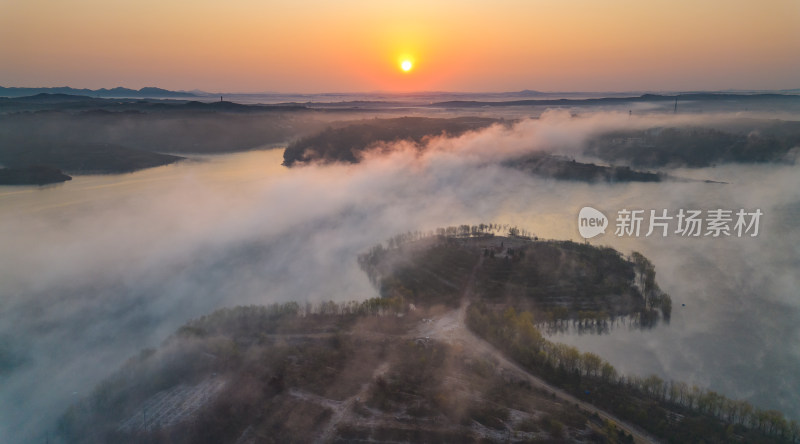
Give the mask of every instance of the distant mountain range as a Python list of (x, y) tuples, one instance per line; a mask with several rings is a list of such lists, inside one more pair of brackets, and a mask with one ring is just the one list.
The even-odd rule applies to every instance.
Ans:
[(54, 94), (80, 95), (93, 97), (116, 98), (157, 98), (170, 97), (174, 98), (197, 97), (197, 95), (189, 92), (173, 91), (155, 87), (145, 87), (138, 90), (120, 87), (113, 88), (109, 89), (103, 88), (95, 90), (89, 89), (80, 89), (68, 87), (34, 87), (30, 88), (22, 87), (0, 87), (0, 97), (18, 97), (29, 96), (43, 93)]
[(478, 103), (489, 102), (523, 102), (527, 100), (545, 100), (628, 99), (632, 97), (648, 100), (660, 97), (670, 97), (674, 100), (675, 96), (698, 98), (703, 95), (713, 96), (717, 99), (726, 96), (800, 95), (800, 89), (789, 89), (773, 91), (763, 90), (687, 91), (668, 91), (588, 92), (546, 92), (526, 89), (520, 91), (498, 92), (482, 92), (425, 91), (400, 93), (382, 92), (320, 93), (291, 93), (269, 92), (236, 93), (226, 92), (209, 92), (196, 89), (189, 91), (173, 91), (155, 87), (147, 87), (137, 90), (123, 87), (94, 89), (83, 89), (68, 87), (0, 87), (0, 97), (15, 98), (43, 94), (81, 96), (95, 98), (117, 98), (186, 99), (215, 100), (222, 96), (224, 100), (247, 104), (307, 103), (363, 106), (367, 104), (386, 103), (425, 105), (436, 103), (458, 103), (462, 107), (466, 101)]
[(647, 94), (635, 96), (584, 98), (534, 99), (495, 101), (455, 100), (431, 103), (435, 107), (455, 107), (464, 108), (468, 107), (515, 106), (538, 106), (575, 105), (600, 105), (619, 104), (639, 102), (670, 102), (679, 100), (684, 101), (716, 101), (720, 102), (731, 101), (763, 101), (767, 100), (794, 101), (800, 100), (800, 95), (784, 93), (752, 93), (748, 94), (738, 93), (726, 93), (705, 92), (701, 93), (679, 93), (675, 95)]

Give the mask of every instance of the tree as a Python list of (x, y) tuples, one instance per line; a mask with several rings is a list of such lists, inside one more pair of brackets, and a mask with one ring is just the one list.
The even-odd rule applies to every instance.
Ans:
[(615, 368), (608, 362), (604, 362), (601, 367), (601, 376), (604, 381), (609, 382), (613, 381), (617, 379), (617, 372)]
[(587, 352), (582, 355), (582, 365), (584, 372), (585, 376), (596, 376), (600, 370), (603, 364), (603, 360), (599, 356), (591, 352)]

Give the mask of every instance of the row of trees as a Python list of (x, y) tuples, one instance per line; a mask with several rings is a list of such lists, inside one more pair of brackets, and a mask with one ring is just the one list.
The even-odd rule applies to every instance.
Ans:
[(316, 304), (306, 303), (303, 307), (297, 314), (300, 316), (323, 315), (375, 315), (379, 316), (394, 315), (405, 312), (405, 304), (402, 297), (376, 297), (361, 301), (356, 301), (336, 302), (332, 301), (322, 302)]
[[(386, 248), (391, 249), (400, 247), (405, 244), (434, 236), (449, 237), (476, 237), (499, 234), (513, 236), (530, 237), (534, 234), (527, 230), (507, 224), (491, 223), (482, 223), (474, 225), (463, 224), (456, 226), (439, 227), (433, 230), (424, 231), (420, 230), (410, 231), (393, 236), (386, 241)], [(383, 244), (379, 244), (380, 248), (383, 248)]]
[(515, 226), (510, 226), (509, 224), (483, 223), (476, 225), (468, 225), (450, 226), (436, 229), (436, 234), (440, 236), (457, 237), (474, 237), (499, 234), (503, 235), (529, 237), (534, 234), (525, 229), (521, 229)]
[[(474, 303), (469, 309), (467, 320), (469, 328), (499, 347), (524, 366), (539, 370), (542, 375), (568, 375), (567, 380), (575, 381), (575, 377), (585, 379), (583, 383), (606, 388), (605, 393), (613, 393), (617, 396), (625, 392), (659, 402), (662, 412), (672, 412), (673, 416), (708, 415), (729, 426), (733, 425), (778, 439), (793, 442), (800, 442), (800, 425), (795, 421), (788, 421), (780, 411), (756, 408), (746, 401), (730, 399), (716, 392), (689, 385), (683, 382), (666, 381), (656, 375), (641, 377), (620, 375), (612, 365), (593, 353), (582, 353), (574, 347), (546, 340), (535, 326), (534, 318), (529, 311), (519, 313), (511, 306), (501, 313)], [(631, 399), (613, 404), (607, 399), (591, 399), (599, 404), (607, 401), (612, 409), (629, 408), (637, 403)], [(652, 428), (661, 423), (654, 420), (653, 413), (649, 411)], [(657, 429), (659, 433), (671, 433), (667, 427)], [(581, 396), (585, 393), (579, 388), (575, 394)], [(617, 410), (620, 415), (630, 410)]]
[(672, 305), (670, 296), (662, 291), (655, 281), (655, 266), (644, 256), (638, 252), (634, 251), (628, 261), (633, 262), (636, 275), (635, 282), (642, 294), (645, 304), (645, 310), (658, 308), (666, 321), (670, 320)]
[(531, 234), (526, 230), (513, 227), (508, 224), (488, 223), (482, 223), (475, 225), (466, 225), (441, 227), (428, 231), (417, 230), (400, 233), (390, 238), (385, 243), (378, 243), (365, 253), (358, 256), (359, 265), (367, 274), (373, 285), (379, 286), (381, 274), (378, 267), (389, 250), (400, 248), (404, 245), (424, 239), (436, 237), (444, 238), (471, 237), (493, 236), (500, 233), (518, 236)]
[(590, 352), (582, 353), (575, 347), (549, 341), (545, 338), (536, 327), (534, 318), (531, 312), (526, 311), (519, 313), (512, 307), (508, 308), (501, 314), (486, 310), (478, 305), (472, 305), (469, 310), (468, 323), (470, 328), (478, 332), (483, 336), (487, 336), (505, 343), (513, 356), (521, 362), (543, 364), (556, 368), (563, 368), (569, 372), (577, 372), (581, 375), (591, 377), (600, 377), (607, 381), (616, 381), (617, 373), (613, 366), (595, 354)]
[(300, 304), (296, 302), (278, 303), (265, 306), (260, 305), (240, 306), (219, 309), (208, 315), (203, 316), (186, 324), (189, 327), (202, 327), (233, 324), (251, 323), (255, 321), (266, 322), (289, 316), (294, 317), (304, 317), (318, 315), (393, 315), (405, 312), (404, 301), (400, 297), (390, 298), (377, 297), (361, 301), (354, 300), (342, 302), (329, 301), (311, 302)]

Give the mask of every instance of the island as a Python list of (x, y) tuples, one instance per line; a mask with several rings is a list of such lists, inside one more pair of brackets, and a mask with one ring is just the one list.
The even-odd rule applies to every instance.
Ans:
[(382, 145), (403, 141), (413, 143), (419, 150), (423, 149), (423, 142), (435, 136), (457, 137), (471, 131), (476, 131), (497, 124), (509, 125), (511, 123), (500, 119), (476, 117), (441, 118), (421, 117), (398, 117), (400, 118), (372, 119), (353, 122), (343, 122), (336, 126), (331, 126), (317, 133), (296, 140), (289, 144), (284, 152), (284, 164), (289, 167), (310, 162), (327, 163), (339, 162), (348, 163), (358, 163), (367, 151), (380, 150)]
[(787, 442), (798, 437), (797, 423), (787, 421), (780, 412), (759, 409), (746, 402), (729, 399), (717, 393), (655, 376), (623, 375), (600, 356), (550, 341), (541, 331), (548, 326), (565, 325), (599, 331), (619, 325), (644, 329), (670, 318), (671, 298), (656, 285), (654, 265), (640, 253), (622, 254), (612, 249), (564, 241), (538, 239), (520, 228), (497, 224), (479, 224), (400, 234), (360, 255), (357, 261), (378, 290), (378, 296), (358, 301), (305, 302), (225, 308), (188, 322), (156, 349), (144, 349), (62, 416), (58, 433), (68, 442), (175, 442), (179, 443), (342, 442), (702, 442)]
[[(289, 167), (312, 163), (359, 163), (367, 152), (389, 152), (393, 143), (407, 142), (421, 152), (427, 149), (425, 143), (436, 136), (457, 137), (471, 131), (477, 131), (493, 125), (501, 125), (507, 128), (516, 122), (499, 119), (463, 117), (449, 119), (421, 117), (403, 117), (384, 119), (374, 119), (342, 124), (292, 142), (284, 152), (284, 165)], [(626, 166), (606, 166), (582, 162), (546, 151), (536, 151), (531, 154), (520, 156), (501, 162), (502, 166), (518, 169), (532, 175), (560, 180), (591, 182), (659, 182), (667, 178), (665, 174), (633, 170)]]
[(64, 182), (73, 179), (57, 168), (46, 166), (29, 166), (22, 168), (0, 168), (0, 185), (44, 185)]

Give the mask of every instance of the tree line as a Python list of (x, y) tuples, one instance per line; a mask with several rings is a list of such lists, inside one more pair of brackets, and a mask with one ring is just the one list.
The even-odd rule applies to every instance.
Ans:
[[(653, 433), (671, 438), (719, 435), (726, 441), (741, 433), (755, 433), (779, 441), (800, 442), (800, 426), (796, 420), (789, 421), (777, 410), (756, 408), (745, 400), (732, 400), (717, 392), (689, 385), (684, 382), (666, 381), (656, 375), (642, 377), (621, 375), (611, 364), (591, 352), (582, 353), (574, 347), (546, 340), (536, 327), (533, 315), (527, 311), (519, 313), (511, 306), (502, 312), (493, 311), (479, 303), (469, 306), (467, 322), (469, 328), (502, 350), (525, 367), (535, 370), (546, 379), (572, 391), (575, 395), (612, 411), (620, 416), (634, 421)], [(636, 398), (644, 398), (657, 403), (647, 409), (637, 407)], [(720, 423), (702, 421), (711, 417)]]
[(439, 227), (432, 230), (416, 230), (398, 234), (389, 238), (385, 243), (381, 242), (375, 245), (366, 252), (358, 256), (359, 265), (367, 274), (373, 285), (379, 286), (380, 274), (376, 268), (381, 262), (388, 250), (398, 249), (407, 244), (421, 240), (437, 237), (443, 239), (479, 237), (486, 237), (498, 235), (504, 235), (539, 240), (529, 231), (509, 224), (491, 223), (480, 223), (472, 225), (467, 224)]

